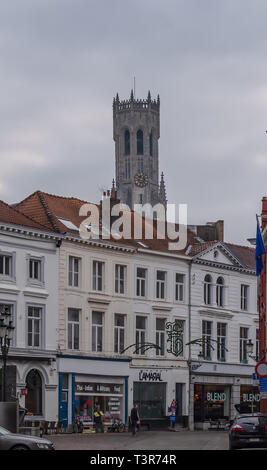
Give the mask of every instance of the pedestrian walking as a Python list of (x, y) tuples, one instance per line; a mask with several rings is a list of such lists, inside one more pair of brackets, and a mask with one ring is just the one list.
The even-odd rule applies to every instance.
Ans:
[(99, 432), (104, 433), (104, 428), (103, 421), (104, 417), (103, 413), (100, 409), (100, 406), (98, 405), (96, 410), (94, 413), (94, 419), (96, 431), (98, 434)]
[(132, 435), (134, 435), (136, 434), (137, 426), (140, 422), (140, 419), (138, 409), (138, 405), (136, 404), (135, 403), (133, 408), (132, 408), (130, 417), (131, 421)]

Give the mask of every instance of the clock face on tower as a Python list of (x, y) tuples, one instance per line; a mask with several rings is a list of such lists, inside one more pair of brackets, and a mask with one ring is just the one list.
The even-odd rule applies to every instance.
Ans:
[(146, 186), (148, 183), (148, 176), (140, 172), (141, 173), (137, 173), (134, 178), (135, 184), (137, 186), (142, 188)]

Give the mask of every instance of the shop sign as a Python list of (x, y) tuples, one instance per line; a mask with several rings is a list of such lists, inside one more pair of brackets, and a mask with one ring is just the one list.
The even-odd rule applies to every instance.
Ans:
[(258, 393), (255, 394), (251, 393), (243, 393), (242, 396), (242, 401), (245, 402), (251, 402), (249, 403), (256, 401), (254, 402), (259, 402), (260, 400), (260, 394)]
[(161, 372), (149, 371), (140, 370), (139, 375), (139, 380), (142, 381), (147, 381), (152, 382), (150, 381), (156, 382), (154, 381), (162, 382)]
[(122, 392), (122, 385), (120, 384), (108, 384), (88, 383), (81, 383), (77, 382), (75, 385), (75, 392), (78, 393), (98, 393), (121, 394)]
[(207, 392), (207, 401), (214, 401), (212, 402), (219, 401), (226, 401), (226, 393), (224, 392)]

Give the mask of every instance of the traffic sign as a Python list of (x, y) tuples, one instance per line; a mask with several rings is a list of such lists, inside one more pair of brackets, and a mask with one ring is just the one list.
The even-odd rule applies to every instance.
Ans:
[(255, 373), (260, 377), (267, 377), (267, 363), (266, 361), (262, 361), (258, 363), (257, 364), (255, 368)]

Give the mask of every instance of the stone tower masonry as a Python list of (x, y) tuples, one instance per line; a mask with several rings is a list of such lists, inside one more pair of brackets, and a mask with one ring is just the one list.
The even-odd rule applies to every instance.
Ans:
[(130, 99), (121, 101), (117, 93), (113, 101), (113, 138), (115, 142), (115, 166), (117, 195), (121, 202), (127, 204), (132, 210), (135, 204), (144, 204), (149, 203), (153, 206), (160, 202), (166, 207), (166, 196), (164, 179), (162, 173), (161, 182), (159, 186), (159, 161), (158, 142), (160, 135), (160, 99), (158, 95), (157, 100), (152, 100), (149, 92), (146, 100), (139, 100), (134, 97), (133, 91), (131, 91)]

